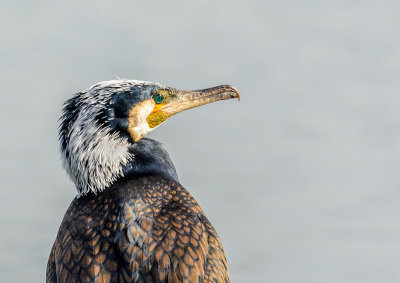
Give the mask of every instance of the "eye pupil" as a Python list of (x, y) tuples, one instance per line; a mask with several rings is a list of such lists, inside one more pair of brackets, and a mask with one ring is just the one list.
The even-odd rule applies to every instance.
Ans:
[(164, 99), (163, 95), (159, 93), (158, 93), (154, 95), (154, 100), (157, 104), (162, 102)]

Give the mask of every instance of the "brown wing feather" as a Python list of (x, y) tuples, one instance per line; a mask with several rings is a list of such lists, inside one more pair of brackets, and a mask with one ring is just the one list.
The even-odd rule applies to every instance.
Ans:
[(189, 193), (176, 182), (158, 177), (146, 177), (120, 182), (98, 195), (90, 195), (75, 199), (66, 213), (49, 259), (47, 274), (47, 282), (53, 282), (55, 277), (59, 282), (229, 282), (225, 256), (219, 237), (197, 203)]
[(46, 274), (46, 282), (57, 283), (56, 269), (55, 260), (54, 249), (55, 251), (55, 244), (54, 244), (51, 250), (47, 265)]

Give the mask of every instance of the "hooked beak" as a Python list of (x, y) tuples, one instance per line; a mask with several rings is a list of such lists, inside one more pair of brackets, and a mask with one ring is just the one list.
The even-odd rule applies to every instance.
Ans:
[(240, 96), (238, 90), (232, 86), (228, 85), (223, 85), (215, 87), (200, 90), (178, 91), (175, 97), (172, 97), (171, 101), (161, 109), (169, 116), (171, 116), (180, 112), (203, 105), (217, 101), (222, 100), (227, 100), (232, 98), (236, 98), (240, 101)]
[(173, 89), (167, 89), (163, 90), (165, 97), (165, 101), (162, 103), (155, 106), (153, 110), (146, 119), (150, 128), (156, 127), (170, 117), (180, 112), (203, 105), (221, 100), (227, 100), (233, 98), (240, 100), (240, 96), (238, 90), (232, 86), (228, 85), (223, 85), (215, 87), (199, 90), (194, 90), (184, 91)]

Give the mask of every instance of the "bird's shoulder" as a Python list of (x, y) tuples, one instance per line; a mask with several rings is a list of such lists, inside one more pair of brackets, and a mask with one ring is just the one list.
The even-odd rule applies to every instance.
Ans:
[(78, 198), (73, 201), (65, 216), (57, 238), (58, 243), (59, 258), (63, 263), (64, 268), (79, 270), (89, 278), (103, 276), (111, 277), (116, 276), (128, 282), (137, 280), (179, 282), (187, 280), (191, 282), (215, 278), (219, 281), (227, 281), (227, 274), (219, 270), (226, 270), (226, 262), (224, 252), (218, 236), (196, 201), (186, 189), (175, 180), (156, 175), (124, 179), (98, 195), (93, 194)]

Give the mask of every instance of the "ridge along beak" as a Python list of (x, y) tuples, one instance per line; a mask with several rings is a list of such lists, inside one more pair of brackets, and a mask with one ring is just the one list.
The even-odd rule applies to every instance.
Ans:
[(226, 100), (234, 98), (240, 100), (240, 96), (238, 90), (232, 86), (228, 85), (223, 85), (215, 87), (199, 90), (178, 90), (169, 88), (161, 90), (157, 93), (162, 94), (165, 99), (160, 103), (155, 105), (153, 110), (146, 119), (150, 128), (154, 128), (172, 116), (180, 112), (220, 100)]
[(240, 101), (240, 96), (238, 91), (235, 87), (228, 85), (222, 85), (216, 87), (199, 90), (179, 91), (178, 89), (175, 98), (173, 94), (170, 102), (160, 109), (164, 112), (169, 116), (171, 116), (180, 112), (210, 103), (221, 100), (226, 100), (236, 98)]

